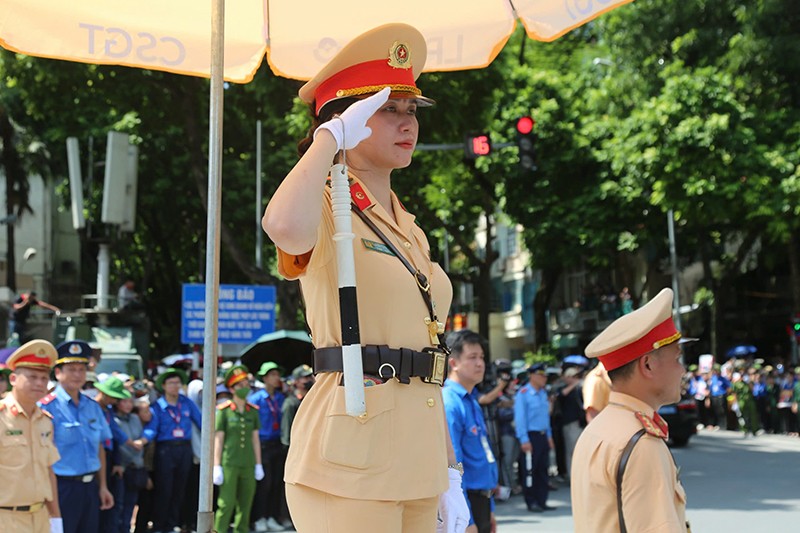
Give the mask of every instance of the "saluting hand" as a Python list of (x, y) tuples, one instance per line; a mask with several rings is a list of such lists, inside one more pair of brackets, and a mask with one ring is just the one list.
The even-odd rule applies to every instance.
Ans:
[(337, 151), (344, 149), (348, 150), (354, 148), (362, 141), (372, 135), (372, 130), (365, 125), (369, 119), (388, 99), (391, 91), (389, 87), (385, 87), (383, 90), (367, 98), (357, 102), (348, 107), (342, 114), (320, 125), (314, 132), (314, 139), (322, 130), (326, 130), (332, 134), (337, 144)]

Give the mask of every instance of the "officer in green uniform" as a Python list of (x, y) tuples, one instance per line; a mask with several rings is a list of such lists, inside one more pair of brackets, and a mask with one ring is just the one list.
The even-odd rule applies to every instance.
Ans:
[(238, 533), (249, 533), (250, 514), (256, 487), (256, 482), (264, 477), (259, 436), (260, 421), (257, 407), (245, 401), (250, 391), (248, 376), (249, 370), (243, 365), (237, 365), (228, 370), (224, 377), (225, 384), (232, 393), (233, 398), (219, 405), (216, 418), (213, 480), (214, 484), (221, 486), (218, 498), (218, 508), (215, 515), (215, 531), (227, 532), (235, 509), (236, 511), (234, 530)]

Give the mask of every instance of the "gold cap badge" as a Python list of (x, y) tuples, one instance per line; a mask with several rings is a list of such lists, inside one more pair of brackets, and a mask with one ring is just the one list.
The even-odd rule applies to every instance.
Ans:
[(404, 69), (408, 69), (412, 67), (410, 50), (406, 44), (395, 41), (390, 48), (389, 53), (389, 59), (388, 63), (391, 67)]

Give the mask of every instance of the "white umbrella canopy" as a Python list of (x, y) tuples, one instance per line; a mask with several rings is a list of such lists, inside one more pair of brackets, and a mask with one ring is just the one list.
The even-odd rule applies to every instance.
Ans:
[[(427, 71), (446, 71), (485, 67), (495, 58), (514, 30), (518, 19), (525, 27), (528, 35), (535, 40), (551, 41), (605, 12), (632, 0), (405, 0), (400, 4), (375, 0), (319, 0), (311, 2), (292, 0), (237, 0), (225, 6), (225, 35), (224, 78), (235, 83), (251, 81), (266, 54), (273, 72), (284, 77), (309, 80), (344, 44), (365, 31), (390, 22), (405, 22), (419, 29), (428, 42)], [(0, 46), (30, 55), (100, 64), (115, 64), (209, 77), (211, 68), (211, 22), (212, 3), (195, 0), (138, 0), (134, 2), (111, 2), (105, 0), (0, 0)]]

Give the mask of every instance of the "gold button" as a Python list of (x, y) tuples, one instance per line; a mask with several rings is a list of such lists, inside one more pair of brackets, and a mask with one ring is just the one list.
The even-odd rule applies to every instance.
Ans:
[(367, 418), (367, 413), (365, 412), (358, 416), (359, 419), (363, 419), (362, 420)]
[(435, 404), (435, 400), (432, 398), (428, 398), (427, 400), (427, 404), (429, 407), (433, 407)]
[(411, 243), (407, 241), (403, 243), (403, 246), (408, 249), (410, 249), (412, 245), (411, 244)]

